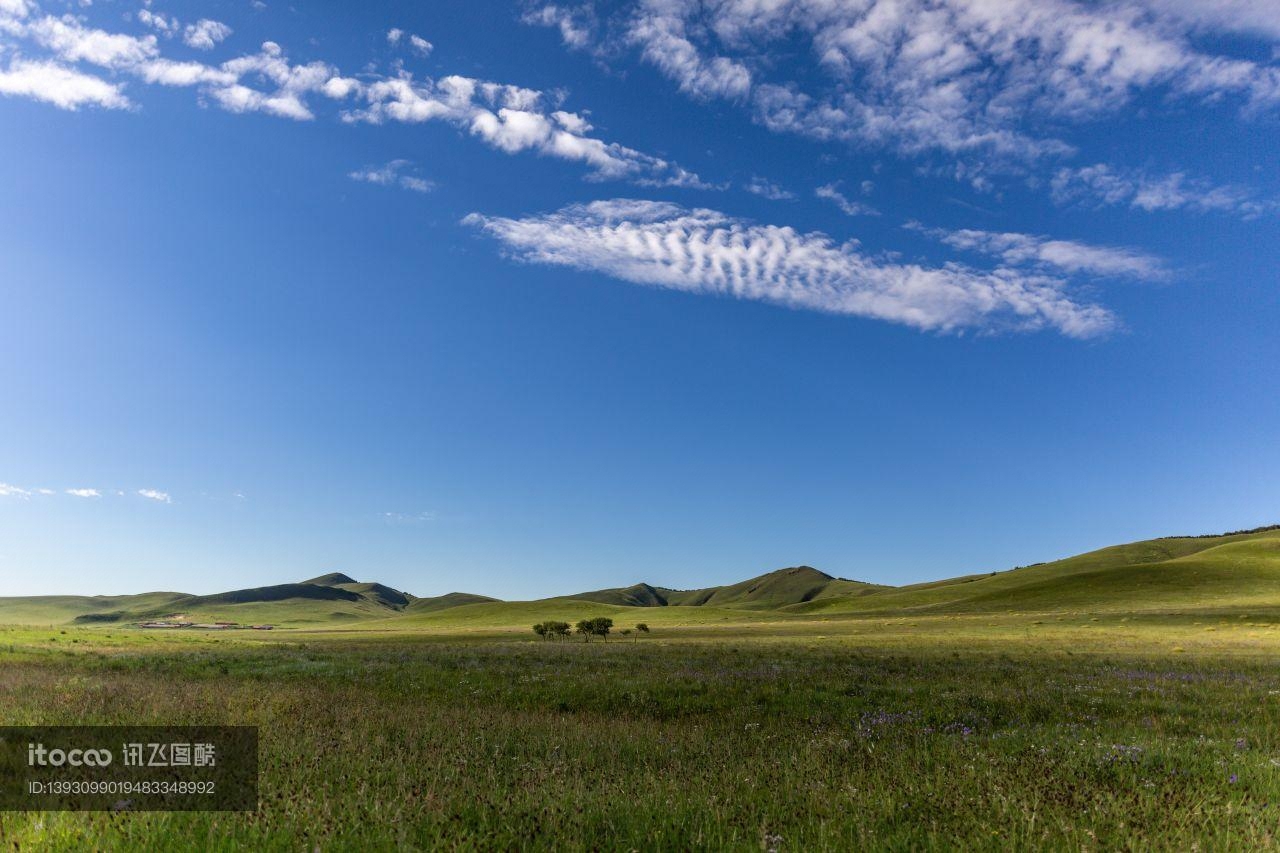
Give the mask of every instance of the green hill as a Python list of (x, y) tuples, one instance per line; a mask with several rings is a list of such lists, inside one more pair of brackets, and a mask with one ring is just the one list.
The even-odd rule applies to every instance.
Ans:
[[(111, 596), (39, 596), (0, 598), (0, 624), (56, 624), (68, 622), (79, 617), (95, 614), (114, 614), (132, 612), (136, 610), (160, 610), (190, 596), (176, 592), (154, 592), (135, 595)], [(118, 621), (115, 619), (84, 619), (85, 622), (100, 621)]]
[(1280, 606), (1280, 529), (1266, 528), (1255, 531), (1208, 537), (1180, 537), (1151, 540), (1110, 547), (1061, 560), (1008, 571), (895, 588), (885, 587), (866, 597), (825, 599), (789, 608), (792, 612), (820, 613), (894, 611), (963, 613), (1005, 610), (1049, 610), (1130, 611), (1225, 607), (1250, 603)]
[(332, 572), (318, 577), (303, 581), (302, 583), (323, 586), (330, 586), (348, 584), (356, 584), (358, 582), (349, 576), (338, 572)]
[(726, 607), (746, 609), (773, 609), (832, 596), (853, 595), (880, 588), (866, 583), (835, 578), (812, 567), (802, 566), (777, 570), (733, 585), (690, 590), (678, 590), (652, 586), (644, 582), (625, 588), (600, 590), (563, 597), (570, 600), (590, 601), (621, 606), (657, 607)]
[(127, 624), (156, 619), (202, 622), (222, 621), (297, 626), (360, 621), (374, 627), (522, 625), (548, 619), (571, 621), (598, 615), (661, 624), (705, 624), (919, 613), (957, 614), (999, 612), (1183, 612), (1280, 607), (1280, 526), (1213, 536), (1171, 537), (1118, 545), (1059, 560), (1006, 571), (970, 575), (896, 588), (837, 578), (806, 565), (781, 569), (735, 584), (681, 591), (644, 583), (528, 602), (506, 602), (461, 591), (423, 599), (378, 583), (359, 582), (337, 571), (306, 581), (199, 596), (161, 591), (130, 596), (49, 596), (0, 599), (0, 624)]
[[(0, 598), (0, 624), (126, 624), (155, 620), (197, 623), (226, 621), (247, 624), (297, 625), (383, 618), (406, 611), (417, 599), (379, 583), (361, 583), (341, 573), (332, 573), (303, 582), (249, 588), (207, 595), (195, 595), (172, 592), (122, 596), (60, 596)], [(451, 604), (471, 603), (470, 599), (461, 599)]]
[(407, 613), (419, 614), (437, 612), (451, 608), (466, 605), (496, 602), (498, 600), (486, 596), (457, 592), (454, 592), (435, 597), (416, 598), (405, 608)]

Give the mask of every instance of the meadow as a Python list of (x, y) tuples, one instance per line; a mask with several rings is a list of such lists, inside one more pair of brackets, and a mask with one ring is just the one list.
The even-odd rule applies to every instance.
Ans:
[(415, 623), (233, 633), (144, 631), (118, 626), (25, 626), (0, 629), (0, 723), (236, 723), (261, 728), (261, 805), (256, 813), (0, 813), (0, 847), (16, 850), (223, 850), (560, 849), (577, 850), (1262, 849), (1276, 846), (1280, 821), (1280, 660), (1280, 609), (932, 614), (737, 615), (650, 619), (653, 634), (599, 642), (539, 640), (526, 626), (459, 619), (430, 627)]

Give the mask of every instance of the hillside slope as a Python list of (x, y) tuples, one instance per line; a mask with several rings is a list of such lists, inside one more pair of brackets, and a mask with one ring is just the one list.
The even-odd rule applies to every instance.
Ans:
[(1280, 605), (1280, 529), (1263, 530), (1213, 537), (1183, 537), (1151, 540), (1110, 547), (1060, 560), (1008, 571), (896, 588), (881, 588), (873, 594), (855, 598), (826, 599), (786, 608), (793, 613), (846, 613), (896, 611), (961, 613), (1006, 610), (1070, 610), (1129, 611), (1236, 606), (1251, 603)]
[(155, 618), (204, 623), (218, 621), (300, 626), (359, 621), (384, 627), (513, 625), (550, 619), (571, 620), (612, 614), (620, 625), (644, 620), (660, 624), (713, 624), (760, 620), (850, 617), (895, 613), (1082, 612), (1192, 611), (1243, 607), (1280, 609), (1280, 527), (1213, 536), (1163, 538), (1114, 546), (1043, 564), (900, 587), (881, 586), (837, 578), (806, 565), (782, 569), (735, 584), (681, 591), (643, 583), (528, 602), (506, 602), (461, 591), (423, 599), (378, 583), (360, 582), (336, 571), (301, 583), (273, 585), (200, 596), (167, 591), (128, 596), (48, 596), (0, 599), (0, 624), (128, 624)]
[(561, 597), (567, 600), (590, 601), (621, 606), (658, 607), (716, 607), (746, 609), (773, 609), (829, 597), (861, 594), (880, 587), (860, 582), (839, 579), (808, 566), (799, 566), (774, 571), (731, 585), (689, 590), (679, 590), (654, 586), (644, 583), (625, 588), (600, 590)]

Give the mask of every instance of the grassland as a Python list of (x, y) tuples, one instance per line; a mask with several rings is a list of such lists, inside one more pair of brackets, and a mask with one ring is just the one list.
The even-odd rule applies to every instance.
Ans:
[[(570, 597), (536, 602), (453, 601), (266, 632), (143, 631), (123, 625), (0, 626), (0, 723), (229, 723), (260, 726), (261, 798), (257, 813), (0, 813), (0, 848), (26, 850), (728, 849), (732, 850), (977, 849), (1255, 850), (1277, 847), (1280, 823), (1280, 600), (1272, 585), (1279, 538), (1266, 532), (1222, 539), (1156, 540), (1015, 571), (910, 588), (841, 588), (801, 571), (743, 585), (703, 605), (633, 606)], [(591, 642), (538, 640), (528, 628), (534, 621), (612, 614), (619, 629), (645, 620), (653, 634)]]
[(1280, 664), (1276, 660), (1280, 615), (1224, 613), (1201, 618), (1149, 614), (1040, 618), (1019, 614), (830, 619), (656, 628), (650, 637), (606, 642), (542, 641), (501, 627), (436, 630), (283, 632), (268, 636), (151, 633), (98, 627), (0, 630), (0, 718), (6, 723), (242, 723), (262, 727), (262, 805), (256, 814), (0, 814), (5, 849), (739, 849), (1261, 849), (1274, 846), (1280, 821)]

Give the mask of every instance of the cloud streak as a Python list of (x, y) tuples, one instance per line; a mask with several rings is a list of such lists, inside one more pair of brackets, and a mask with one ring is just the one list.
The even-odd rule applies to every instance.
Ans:
[(525, 15), (526, 23), (558, 27), (567, 46), (604, 53), (633, 50), (693, 99), (723, 99), (742, 106), (758, 123), (775, 132), (886, 150), (917, 158), (941, 153), (958, 165), (957, 176), (988, 189), (988, 174), (1021, 174), (1076, 154), (1073, 146), (1057, 137), (1065, 129), (1115, 114), (1143, 98), (1174, 103), (1231, 103), (1244, 119), (1280, 107), (1280, 66), (1237, 56), (1202, 36), (1243, 32), (1280, 45), (1280, 7), (1271, 0), (1111, 0), (1102, 4), (1075, 0), (860, 0), (851, 3), (832, 0), (635, 0), (614, 13), (606, 27), (594, 23), (593, 4), (544, 6)]
[(0, 498), (7, 497), (14, 497), (26, 500), (31, 496), (31, 491), (6, 483), (0, 483)]
[(837, 182), (819, 187), (814, 192), (816, 197), (834, 203), (846, 216), (879, 216), (880, 212), (875, 208), (862, 202), (849, 198), (840, 191)]
[(1277, 208), (1276, 202), (1258, 199), (1254, 190), (1238, 185), (1216, 185), (1206, 179), (1189, 176), (1183, 171), (1154, 176), (1142, 170), (1117, 170), (1103, 163), (1087, 167), (1059, 169), (1050, 184), (1053, 199), (1060, 204), (1079, 203), (1089, 207), (1118, 206), (1149, 212), (1183, 210), (1234, 214), (1246, 219), (1254, 218)]
[(703, 295), (725, 296), (826, 313), (883, 320), (927, 331), (1054, 329), (1069, 337), (1090, 338), (1116, 329), (1119, 321), (1104, 307), (1075, 300), (1061, 279), (1006, 268), (984, 271), (956, 264), (933, 267), (895, 262), (867, 255), (853, 243), (838, 244), (820, 232), (801, 233), (789, 227), (757, 224), (706, 209), (689, 209), (663, 202), (617, 199), (565, 207), (557, 212), (517, 218), (470, 214), (464, 222), (496, 238), (516, 260), (601, 273), (624, 281)]
[(758, 196), (771, 200), (792, 200), (796, 198), (795, 194), (775, 183), (759, 176), (754, 176), (743, 187), (746, 191)]
[(1169, 272), (1164, 262), (1158, 258), (1132, 249), (1093, 245), (1080, 242), (1014, 232), (998, 232), (970, 229), (951, 230), (926, 228), (914, 222), (907, 224), (907, 228), (918, 231), (956, 249), (996, 257), (1009, 266), (1029, 266), (1056, 270), (1071, 275), (1082, 274), (1153, 281), (1168, 278)]
[[(11, 55), (7, 69), (0, 70), (0, 94), (39, 100), (69, 110), (88, 106), (124, 110), (136, 106), (125, 93), (127, 78), (148, 85), (195, 88), (203, 100), (232, 113), (261, 113), (299, 121), (314, 120), (322, 104), (338, 102), (337, 115), (345, 122), (366, 124), (445, 122), (494, 149), (509, 154), (527, 152), (582, 165), (596, 180), (625, 180), (648, 186), (708, 187), (694, 174), (667, 160), (598, 137), (584, 115), (563, 109), (560, 96), (513, 85), (457, 75), (421, 79), (402, 69), (390, 77), (367, 70), (357, 78), (343, 75), (338, 68), (324, 61), (292, 63), (281, 45), (267, 40), (256, 53), (239, 55), (217, 64), (169, 58), (161, 53), (157, 34), (173, 35), (179, 22), (143, 10), (138, 23), (155, 31), (136, 36), (93, 28), (74, 16), (39, 15), (34, 3), (0, 0), (0, 57), (9, 47)], [(182, 30), (187, 45), (210, 51), (231, 33), (229, 26), (204, 18)], [(393, 44), (406, 41), (410, 50), (425, 57), (433, 48), (428, 40), (394, 29), (387, 36)], [(110, 79), (76, 68), (83, 63), (110, 72)], [(32, 47), (46, 54), (37, 58), (26, 56)]]
[(397, 186), (419, 193), (428, 193), (436, 187), (433, 182), (413, 175), (403, 173), (405, 169), (412, 167), (412, 163), (404, 159), (397, 159), (379, 167), (368, 167), (350, 172), (347, 176), (353, 180), (384, 186)]
[(132, 104), (124, 94), (120, 85), (47, 61), (28, 61), (15, 59), (11, 61), (7, 69), (0, 71), (0, 94), (27, 98), (51, 104), (62, 109), (73, 111), (88, 106), (110, 109), (128, 109)]

